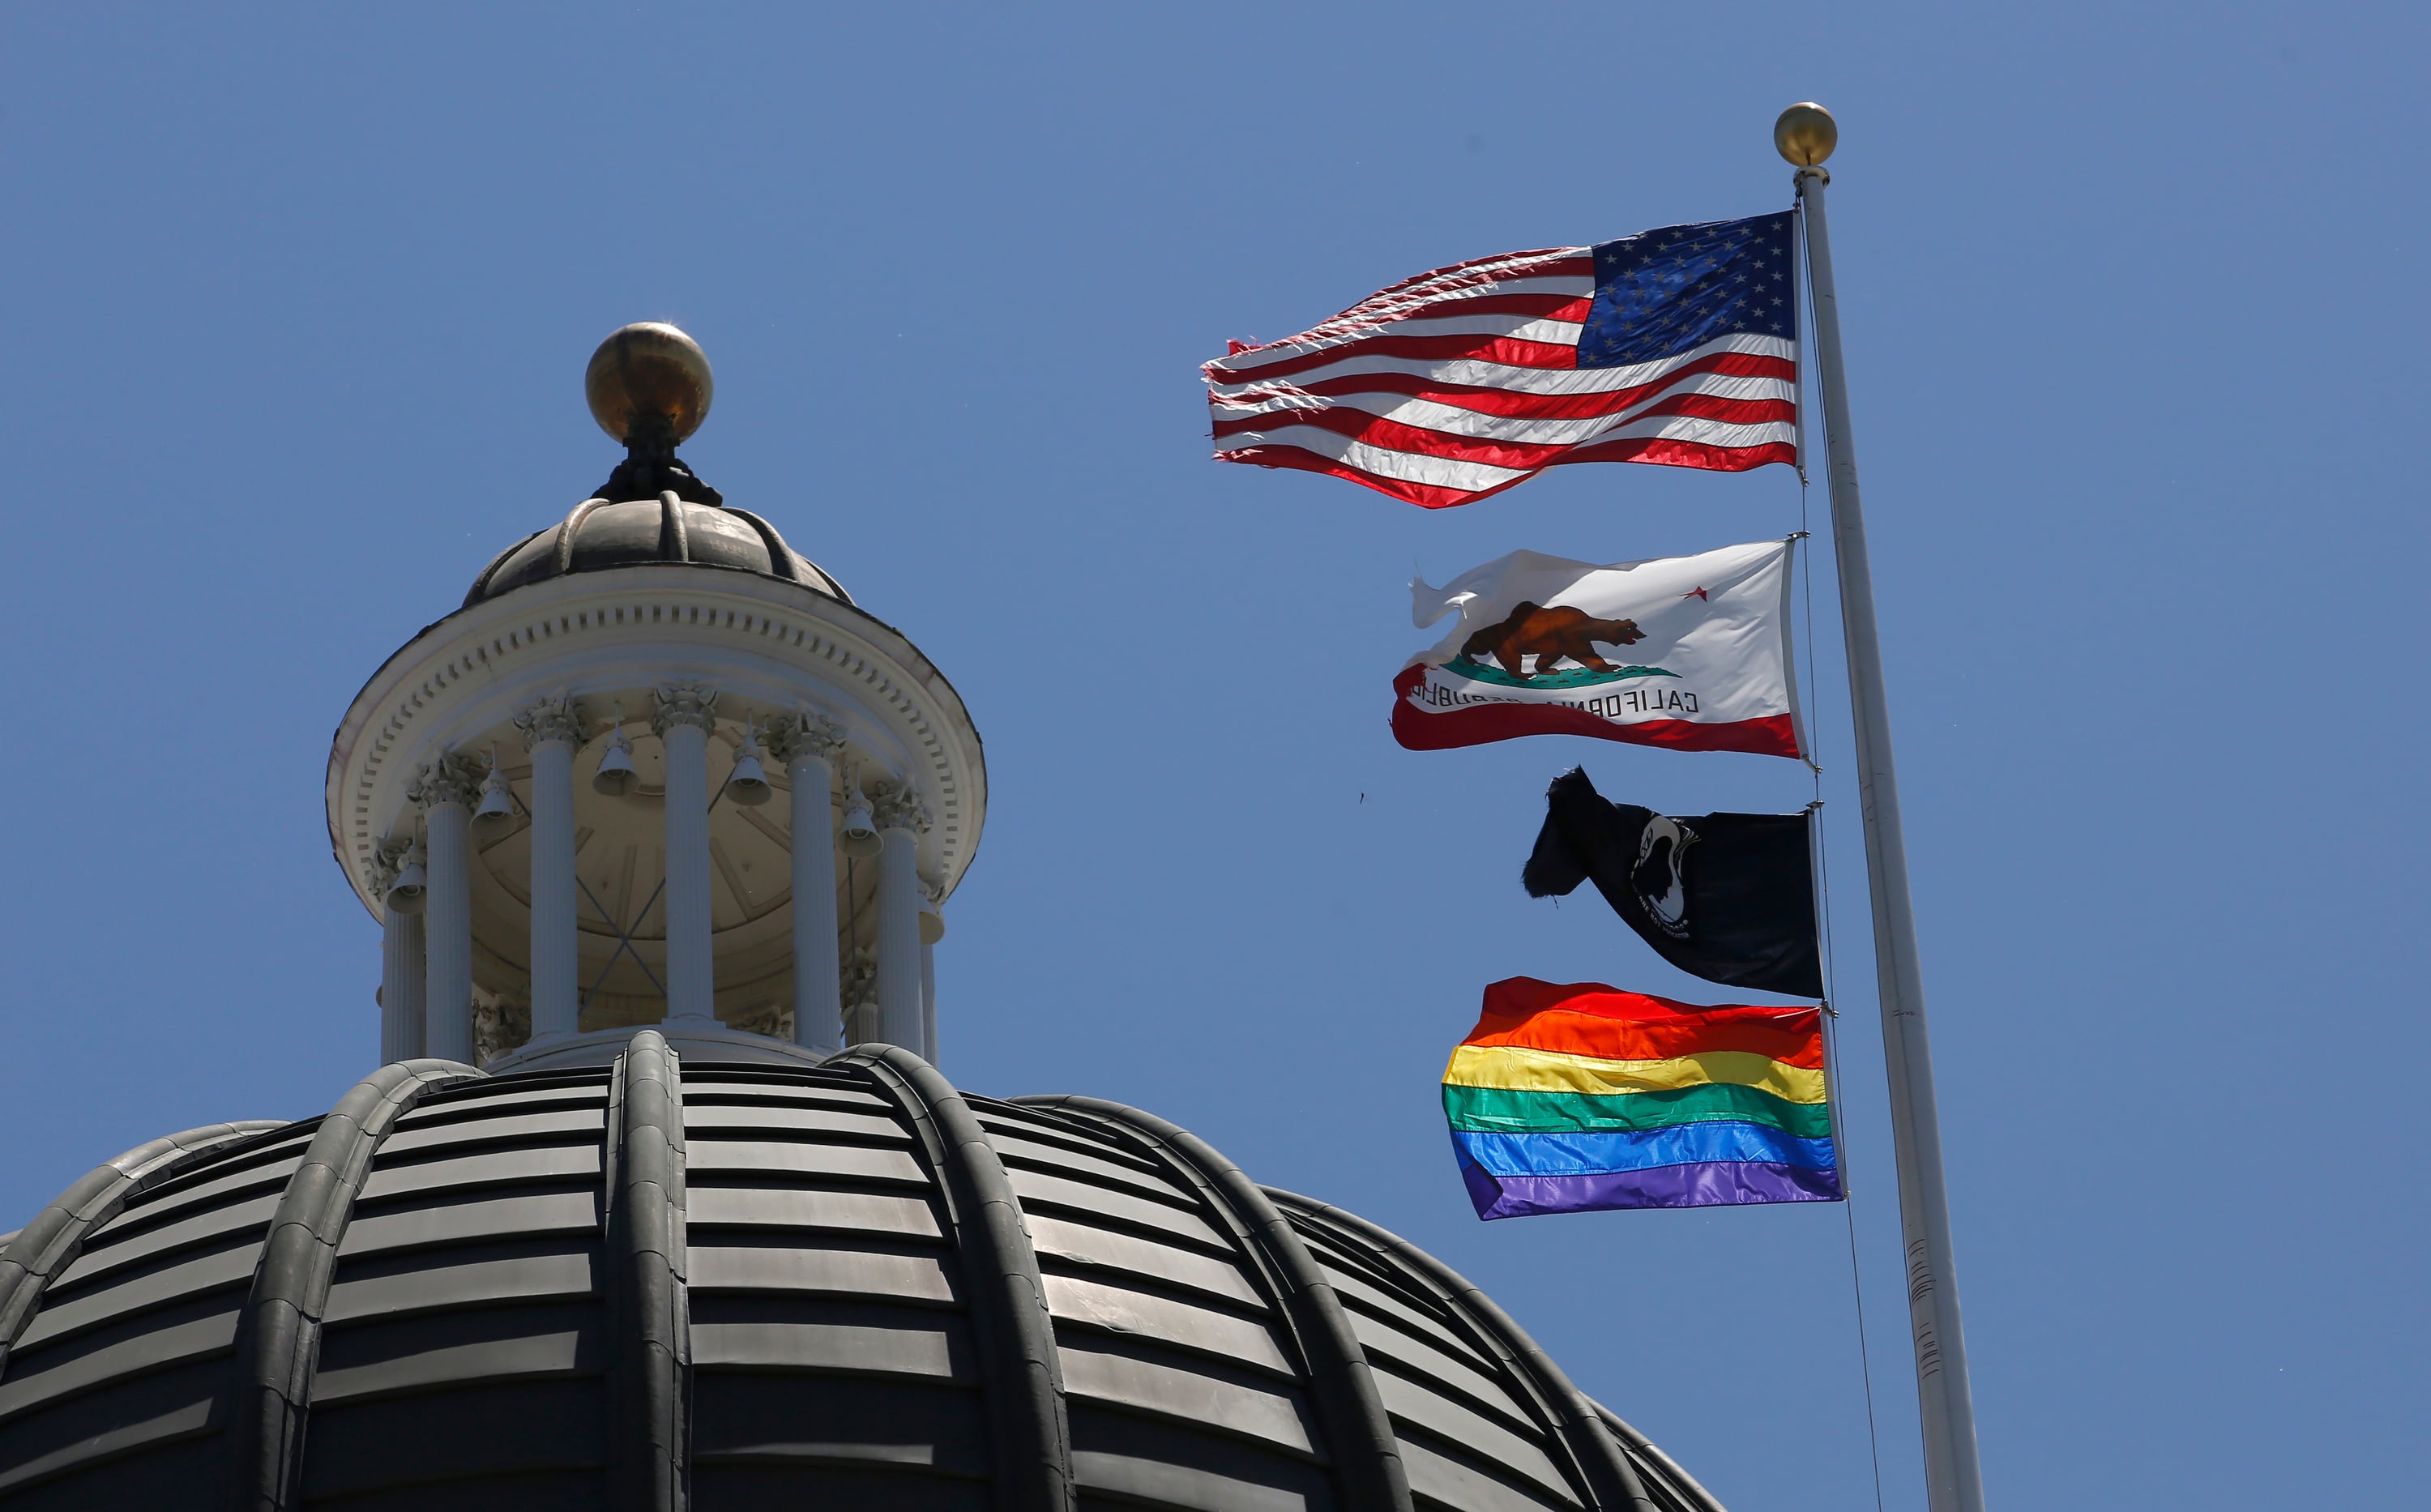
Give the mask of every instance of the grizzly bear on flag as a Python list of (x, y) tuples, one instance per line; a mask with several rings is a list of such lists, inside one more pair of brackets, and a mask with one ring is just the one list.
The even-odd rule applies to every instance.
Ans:
[(1594, 642), (1628, 647), (1646, 638), (1634, 619), (1598, 619), (1572, 606), (1546, 608), (1523, 600), (1504, 620), (1476, 631), (1463, 645), (1461, 656), (1473, 663), (1491, 653), (1507, 674), (1523, 681), (1532, 675), (1521, 665), (1524, 655), (1535, 655), (1534, 677), (1551, 676), (1559, 661), (1567, 659), (1598, 673), (1607, 673), (1620, 670), (1595, 651)]

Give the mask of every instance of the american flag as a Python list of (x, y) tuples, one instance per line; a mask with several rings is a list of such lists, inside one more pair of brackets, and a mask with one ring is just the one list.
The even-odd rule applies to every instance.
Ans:
[(1316, 471), (1349, 479), (1424, 508), (1458, 506), (1515, 485), (1552, 464), (1629, 461), (1735, 472), (1797, 460), (1797, 300), (1790, 211), (1752, 218), (1666, 227), (1595, 245), (1529, 251), (1463, 262), (1406, 279), (1298, 336), (1254, 346), (1235, 342), (1226, 357), (1205, 364), (1218, 460)]

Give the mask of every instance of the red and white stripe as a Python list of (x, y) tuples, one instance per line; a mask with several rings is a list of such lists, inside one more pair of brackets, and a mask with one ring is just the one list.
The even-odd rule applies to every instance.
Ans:
[(1595, 290), (1592, 249), (1576, 247), (1516, 253), (1452, 265), (1396, 284), (1304, 333), (1270, 344), (1242, 346), (1205, 366), (1218, 460), (1316, 471), (1349, 479), (1425, 508), (1453, 507), (1507, 488), (1553, 464), (1630, 460), (1735, 472), (1796, 458), (1796, 346), (1788, 338), (1732, 334), (1654, 362), (1581, 370), (1576, 350)]

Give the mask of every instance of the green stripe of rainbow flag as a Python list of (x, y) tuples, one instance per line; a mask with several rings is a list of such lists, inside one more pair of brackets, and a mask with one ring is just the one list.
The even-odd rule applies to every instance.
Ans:
[(1552, 1133), (1613, 1129), (1641, 1132), (1691, 1122), (1735, 1121), (1763, 1125), (1803, 1139), (1829, 1139), (1832, 1120), (1826, 1105), (1795, 1103), (1755, 1088), (1727, 1084), (1714, 1084), (1621, 1097), (1562, 1093), (1532, 1093), (1448, 1084), (1444, 1088), (1444, 1102), (1454, 1130), (1500, 1133)]
[(1481, 1021), (1453, 1054), (1445, 1075), (1444, 1100), (1460, 1169), (1481, 1218), (1619, 1208), (1837, 1200), (1842, 1196), (1824, 1075), (1819, 1010), (1810, 1007), (1695, 1006), (1595, 984), (1558, 985), (1520, 977), (1488, 986)]

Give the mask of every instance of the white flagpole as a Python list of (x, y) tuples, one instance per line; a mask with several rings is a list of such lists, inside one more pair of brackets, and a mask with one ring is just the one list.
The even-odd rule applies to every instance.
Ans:
[(1829, 176), (1820, 166), (1836, 145), (1836, 126), (1826, 110), (1810, 103), (1791, 106), (1775, 124), (1775, 145), (1791, 164), (1804, 216), (1829, 473), (1831, 514), (1851, 689), (1900, 1206), (1920, 1411), (1929, 1506), (1933, 1512), (1982, 1512), (1984, 1503), (1952, 1244), (1922, 989), (1843, 363), (1824, 200)]

